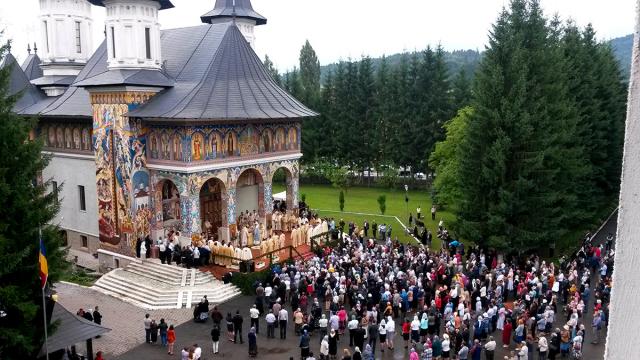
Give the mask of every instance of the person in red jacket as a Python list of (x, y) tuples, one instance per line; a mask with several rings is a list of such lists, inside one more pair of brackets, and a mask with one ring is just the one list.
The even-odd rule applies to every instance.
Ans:
[(168, 352), (169, 355), (173, 355), (173, 350), (174, 344), (176, 340), (176, 336), (175, 332), (174, 327), (173, 325), (170, 325), (168, 330), (167, 332)]
[(511, 321), (507, 320), (504, 326), (502, 333), (502, 337), (503, 347), (505, 348), (509, 347), (510, 343), (511, 336), (512, 330), (512, 326)]

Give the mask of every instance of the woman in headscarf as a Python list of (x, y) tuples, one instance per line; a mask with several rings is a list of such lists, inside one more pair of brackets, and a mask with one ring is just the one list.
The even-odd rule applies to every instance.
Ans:
[(257, 345), (257, 338), (256, 331), (255, 327), (251, 327), (251, 328), (248, 335), (249, 357), (256, 357), (258, 352)]
[(428, 317), (426, 313), (423, 313), (422, 318), (420, 322), (420, 334), (421, 340), (423, 343), (427, 341), (428, 336), (428, 332), (429, 324)]
[(374, 360), (373, 350), (372, 349), (371, 345), (367, 344), (364, 351), (362, 355), (363, 360)]
[(362, 354), (360, 349), (357, 345), (351, 359), (354, 360), (363, 360)]
[(433, 339), (432, 346), (432, 354), (434, 359), (440, 359), (442, 355), (442, 344), (440, 340), (438, 335), (435, 335)]
[(322, 340), (321, 342), (320, 349), (320, 354), (321, 360), (328, 360), (329, 358), (329, 336), (325, 335)]
[(416, 352), (415, 348), (411, 348), (409, 358), (409, 360), (420, 360), (419, 357), (418, 353)]
[(386, 346), (386, 320), (382, 319), (378, 328), (379, 337), (381, 346), (381, 352), (384, 352), (384, 350)]

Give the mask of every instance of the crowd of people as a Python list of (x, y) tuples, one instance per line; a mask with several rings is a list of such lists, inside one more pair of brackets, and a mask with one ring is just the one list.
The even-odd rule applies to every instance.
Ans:
[[(441, 219), (436, 233), (443, 246), (436, 251), (430, 249), (431, 233), (424, 229), (413, 246), (392, 239), (391, 225), (365, 222), (360, 226), (329, 218), (323, 219), (305, 211), (288, 230), (293, 231), (299, 224), (313, 223), (337, 234), (341, 246), (327, 246), (310, 259), (280, 266), (273, 266), (269, 276), (255, 285), (255, 302), (249, 309), (223, 314), (215, 307), (210, 311), (206, 298), (195, 307), (199, 319), (204, 312), (214, 323), (211, 333), (213, 354), (218, 354), (222, 329), (226, 329), (227, 339), (230, 343), (244, 344), (243, 334), (247, 336), (250, 357), (258, 354), (258, 336), (266, 331), (266, 340), (296, 336), (300, 350), (300, 358), (304, 360), (329, 359), (373, 360), (377, 355), (403, 347), (409, 360), (436, 359), (494, 359), (500, 356), (512, 360), (571, 358), (580, 359), (586, 338), (595, 344), (601, 341), (607, 323), (614, 250), (612, 234), (601, 244), (593, 243), (593, 235), (586, 234), (579, 249), (570, 257), (561, 257), (557, 263), (544, 261), (538, 254), (510, 256), (475, 247), (465, 249), (464, 244), (452, 238)], [(149, 341), (154, 342), (155, 329), (160, 332), (161, 344), (169, 347), (166, 327), (149, 320)], [(182, 349), (182, 359), (200, 359), (203, 350), (196, 345)], [(243, 333), (243, 315), (248, 315), (250, 324)], [(419, 208), (415, 220), (423, 222)], [(432, 221), (436, 221), (436, 212), (432, 209)]]
[[(606, 327), (613, 260), (612, 236), (603, 244), (593, 244), (591, 234), (586, 235), (579, 250), (570, 258), (561, 258), (558, 264), (546, 262), (537, 255), (507, 257), (477, 248), (466, 249), (458, 242), (451, 239), (441, 222), (437, 236), (442, 239), (443, 247), (437, 252), (420, 245), (408, 245), (392, 240), (387, 232), (382, 243), (365, 236), (366, 223), (360, 230), (355, 226), (346, 233), (343, 246), (327, 248), (312, 259), (274, 269), (269, 279), (256, 285), (255, 303), (249, 311), (251, 320), (250, 333), (254, 338), (249, 354), (257, 354), (256, 336), (264, 322), (268, 338), (286, 339), (291, 321), (295, 336), (299, 337), (300, 359), (313, 359), (374, 359), (377, 353), (394, 350), (398, 345), (405, 348), (409, 359), (494, 359), (497, 353), (506, 354), (506, 359), (555, 359), (559, 357), (581, 358), (583, 345), (587, 336), (596, 344), (602, 339), (602, 329)], [(233, 320), (242, 317), (239, 310), (234, 317), (227, 313), (226, 324), (229, 336), (233, 335), (233, 340), (242, 342), (242, 325)]]

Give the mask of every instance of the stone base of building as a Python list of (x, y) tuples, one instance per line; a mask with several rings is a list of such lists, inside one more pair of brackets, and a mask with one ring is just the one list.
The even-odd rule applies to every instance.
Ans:
[(64, 239), (66, 236), (66, 245), (71, 247), (73, 249), (91, 254), (96, 254), (100, 246), (100, 242), (98, 237), (94, 236), (88, 234), (67, 229), (61, 229), (61, 232)]

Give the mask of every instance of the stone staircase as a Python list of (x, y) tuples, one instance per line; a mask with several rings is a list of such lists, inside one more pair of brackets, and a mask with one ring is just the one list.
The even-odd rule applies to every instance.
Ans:
[(217, 304), (225, 302), (241, 294), (240, 290), (233, 285), (224, 283), (215, 279), (211, 273), (169, 265), (162, 264), (152, 261), (144, 261), (140, 262), (131, 262), (127, 267), (115, 269), (104, 275), (96, 282), (92, 288), (102, 293), (116, 297), (142, 308), (151, 310), (158, 309), (179, 309), (184, 307), (190, 308), (198, 302), (206, 294), (210, 304)]

